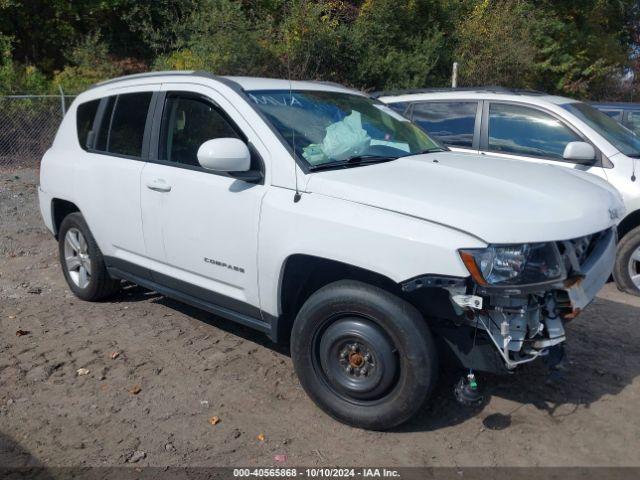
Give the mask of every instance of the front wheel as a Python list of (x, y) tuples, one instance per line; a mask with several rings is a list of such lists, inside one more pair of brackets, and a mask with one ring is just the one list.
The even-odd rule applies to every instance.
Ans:
[(614, 278), (619, 289), (635, 296), (640, 296), (640, 227), (636, 227), (625, 235), (619, 242), (613, 274)]
[(400, 298), (382, 289), (356, 281), (339, 281), (321, 288), (307, 300), (296, 317), (291, 338), (291, 352), (295, 370), (305, 391), (320, 408), (339, 421), (361, 428), (383, 430), (394, 427), (408, 420), (421, 408), (436, 380), (438, 365), (435, 344), (426, 322), (414, 307)]

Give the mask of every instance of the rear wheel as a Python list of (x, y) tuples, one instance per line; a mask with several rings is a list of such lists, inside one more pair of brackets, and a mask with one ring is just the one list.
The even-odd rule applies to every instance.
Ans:
[(640, 227), (636, 227), (625, 235), (619, 242), (613, 275), (619, 289), (635, 296), (640, 296)]
[(77, 212), (68, 215), (62, 222), (59, 231), (59, 251), (60, 261), (66, 281), (74, 294), (81, 299), (89, 301), (95, 301), (103, 299), (117, 292), (120, 286), (120, 281), (110, 278), (105, 266), (103, 256), (81, 214)]
[(338, 420), (357, 427), (379, 430), (391, 428), (408, 420), (421, 408), (436, 380), (438, 366), (435, 345), (427, 325), (417, 310), (405, 301), (382, 289), (356, 281), (339, 281), (326, 286), (314, 293), (305, 303), (298, 314), (292, 332), (291, 349), (295, 370), (305, 391), (319, 407)]

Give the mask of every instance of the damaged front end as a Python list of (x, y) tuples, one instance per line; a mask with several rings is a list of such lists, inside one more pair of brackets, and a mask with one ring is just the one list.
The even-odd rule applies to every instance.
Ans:
[(594, 234), (566, 241), (519, 245), (493, 245), (483, 249), (461, 250), (460, 255), (472, 278), (466, 280), (426, 277), (418, 278), (404, 284), (403, 288), (407, 293), (425, 286), (437, 286), (447, 291), (453, 310), (447, 321), (435, 326), (436, 331), (464, 367), (487, 371), (500, 371), (488, 357), (497, 353), (502, 369), (512, 370), (521, 364), (530, 362), (541, 356), (555, 357), (554, 363), (561, 358), (562, 344), (566, 341), (564, 324), (573, 319), (587, 306), (610, 277), (615, 257), (616, 241), (615, 227)]

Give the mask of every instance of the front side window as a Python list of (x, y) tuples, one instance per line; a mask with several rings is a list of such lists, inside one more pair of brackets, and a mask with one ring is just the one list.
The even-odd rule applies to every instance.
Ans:
[(197, 155), (198, 150), (203, 143), (209, 140), (220, 138), (241, 138), (229, 122), (211, 102), (201, 98), (176, 95), (169, 95), (166, 100), (163, 115), (161, 131), (159, 157), (162, 160), (186, 165), (199, 166)]
[(426, 102), (414, 104), (412, 120), (430, 134), (446, 145), (467, 148), (472, 148), (478, 102)]
[(361, 165), (379, 161), (386, 161), (413, 154), (442, 149), (437, 143), (410, 121), (386, 105), (357, 94), (327, 91), (308, 91), (271, 90), (248, 92), (250, 100), (264, 115), (298, 157), (304, 160), (311, 169), (341, 165)]
[(492, 151), (527, 156), (562, 160), (564, 151), (568, 143), (582, 140), (579, 136), (554, 117), (538, 110), (518, 105), (491, 103), (489, 113), (489, 128), (488, 148)]
[(614, 146), (618, 150), (629, 157), (640, 158), (640, 137), (636, 136), (628, 129), (605, 114), (588, 104), (581, 102), (572, 102), (560, 105), (565, 109), (589, 126)]
[(88, 140), (90, 131), (92, 130), (95, 117), (98, 107), (100, 103), (100, 99), (80, 104), (77, 108), (76, 121), (78, 140), (82, 148), (86, 150), (89, 148)]

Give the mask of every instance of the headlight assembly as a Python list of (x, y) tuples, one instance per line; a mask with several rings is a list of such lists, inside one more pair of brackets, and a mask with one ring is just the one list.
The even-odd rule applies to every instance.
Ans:
[(482, 286), (520, 286), (552, 282), (562, 278), (564, 273), (559, 253), (555, 244), (551, 243), (537, 243), (533, 244), (501, 245), (494, 245), (481, 249), (461, 249), (459, 253), (466, 267), (475, 281)]

